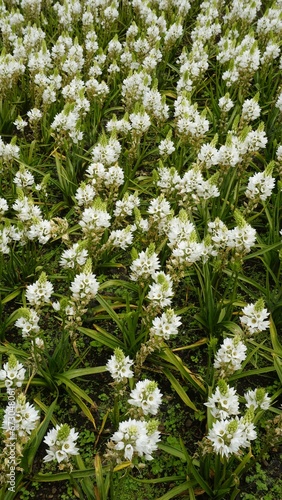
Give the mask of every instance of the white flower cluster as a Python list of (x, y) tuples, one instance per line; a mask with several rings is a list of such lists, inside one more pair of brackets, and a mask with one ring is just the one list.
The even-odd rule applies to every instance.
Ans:
[(133, 361), (128, 357), (130, 356), (125, 356), (121, 349), (117, 348), (114, 351), (114, 353), (109, 360), (106, 365), (107, 370), (108, 370), (113, 378), (117, 382), (122, 382), (124, 379), (133, 377), (133, 372), (130, 367), (133, 365)]
[(214, 451), (227, 459), (233, 454), (239, 453), (242, 448), (249, 447), (252, 440), (256, 439), (257, 435), (253, 421), (254, 415), (254, 411), (259, 408), (265, 410), (269, 409), (271, 399), (263, 388), (248, 391), (244, 396), (246, 403), (247, 410), (244, 416), (239, 416), (239, 397), (234, 388), (230, 387), (224, 380), (219, 380), (215, 393), (210, 397), (205, 405), (209, 408), (212, 415), (216, 420), (213, 424), (207, 436), (211, 443)]
[(13, 354), (11, 354), (7, 362), (3, 365), (3, 369), (0, 370), (0, 380), (5, 381), (6, 388), (17, 387), (21, 387), (24, 380), (26, 371), (22, 363), (19, 362)]
[(275, 185), (275, 179), (270, 175), (265, 172), (258, 172), (249, 177), (248, 183), (245, 194), (249, 199), (254, 200), (259, 200), (264, 201), (271, 196), (273, 190)]
[(60, 265), (64, 268), (73, 269), (78, 266), (84, 266), (86, 262), (88, 257), (88, 253), (87, 249), (83, 248), (83, 246), (78, 243), (74, 243), (69, 249), (63, 251), (61, 255), (60, 261)]
[(44, 439), (44, 443), (46, 443), (49, 447), (47, 453), (43, 459), (44, 462), (56, 461), (60, 464), (62, 462), (69, 462), (71, 457), (79, 454), (79, 450), (76, 446), (76, 442), (78, 438), (78, 434), (74, 428), (70, 428), (67, 424), (60, 424), (55, 427), (48, 432)]
[(150, 414), (152, 415), (156, 415), (162, 400), (162, 395), (160, 391), (157, 386), (156, 382), (147, 379), (137, 382), (135, 387), (130, 394), (130, 398), (128, 401), (129, 404), (137, 407), (142, 409), (143, 414), (146, 415)]
[(50, 304), (50, 298), (53, 292), (53, 286), (51, 282), (47, 280), (46, 272), (42, 272), (38, 280), (33, 284), (28, 286), (26, 290), (26, 298), (30, 305), (35, 307), (35, 309), (38, 309), (46, 304)]
[(180, 317), (175, 314), (173, 309), (168, 309), (159, 317), (155, 317), (152, 323), (152, 327), (150, 329), (150, 336), (152, 337), (156, 336), (164, 339), (165, 340), (169, 340), (171, 336), (178, 335), (178, 329), (181, 324)]
[(21, 314), (15, 323), (15, 326), (20, 329), (23, 337), (29, 337), (33, 336), (39, 332), (40, 331), (39, 322), (40, 318), (38, 314), (34, 309), (30, 308), (21, 308), (19, 311), (20, 315)]
[(158, 422), (151, 419), (149, 422), (133, 419), (128, 420), (120, 423), (117, 431), (112, 436), (111, 441), (115, 444), (113, 449), (120, 453), (120, 457), (117, 461), (128, 460), (133, 461), (134, 456), (143, 457), (147, 460), (152, 460), (153, 458), (152, 453), (157, 450), (157, 444), (160, 440), (160, 432), (157, 430)]
[(131, 275), (130, 276), (131, 280), (136, 281), (142, 279), (147, 279), (150, 277), (154, 278), (155, 274), (160, 268), (160, 264), (159, 259), (157, 255), (154, 251), (155, 247), (152, 243), (145, 251), (141, 251), (136, 259), (134, 259), (130, 267), (131, 271)]
[(245, 344), (241, 341), (239, 337), (235, 336), (235, 337), (226, 337), (217, 352), (215, 356), (214, 367), (219, 370), (221, 377), (229, 376), (241, 368), (241, 366), (247, 355), (247, 348)]
[(14, 405), (10, 403), (5, 410), (3, 420), (2, 429), (8, 433), (12, 432), (11, 431), (11, 421), (13, 421), (14, 427), (14, 431), (17, 435), (20, 442), (24, 442), (28, 440), (29, 436), (34, 429), (36, 429), (39, 423), (39, 419), (40, 417), (39, 412), (33, 405), (26, 401), (26, 396), (22, 393), (17, 396)]
[(172, 286), (173, 284), (172, 280), (170, 276), (165, 274), (164, 272), (160, 271), (161, 272), (156, 272), (153, 278), (154, 283), (150, 285), (147, 297), (151, 302), (153, 306), (162, 308), (169, 307), (171, 304), (173, 296), (174, 295)]
[(93, 273), (85, 271), (75, 276), (74, 281), (71, 283), (70, 290), (72, 293), (72, 299), (75, 303), (77, 301), (82, 302), (88, 302), (96, 296), (99, 288), (99, 284), (96, 279), (96, 277)]
[(240, 318), (241, 323), (245, 329), (247, 335), (252, 336), (265, 330), (269, 328), (270, 322), (268, 319), (269, 313), (265, 307), (264, 309), (264, 302), (261, 298), (254, 304), (247, 304), (242, 310), (243, 314)]

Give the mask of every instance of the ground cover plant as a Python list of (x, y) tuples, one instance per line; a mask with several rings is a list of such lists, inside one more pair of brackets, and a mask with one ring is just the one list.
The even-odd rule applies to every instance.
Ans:
[(281, 402), (282, 365), (281, 208), (282, 142), (282, 1), (114, 0), (0, 0), (1, 55), (0, 60), (0, 239), (1, 433), (0, 500), (46, 498), (104, 500), (193, 498), (232, 499), (282, 495), (280, 481), (270, 485), (264, 467), (280, 457), (282, 429)]

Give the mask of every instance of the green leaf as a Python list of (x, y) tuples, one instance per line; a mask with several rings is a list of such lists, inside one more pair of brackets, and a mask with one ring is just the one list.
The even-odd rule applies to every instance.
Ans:
[(238, 336), (243, 337), (244, 333), (240, 326), (235, 323), (231, 321), (224, 321), (219, 324), (223, 327), (223, 328), (228, 330), (235, 335), (240, 335)]
[(158, 354), (158, 356), (168, 362), (174, 367), (175, 367), (184, 379), (189, 381), (194, 387), (204, 395), (206, 394), (206, 390), (203, 384), (199, 378), (193, 373), (189, 370), (187, 366), (183, 364), (182, 360), (177, 356), (168, 348)]
[[(81, 485), (84, 492), (86, 494), (87, 500), (95, 500), (94, 489), (93, 481), (91, 480), (89, 476), (85, 476), (87, 477), (79, 478), (80, 480), (81, 478)], [(79, 468), (79, 470), (83, 472), (86, 470), (85, 467), (84, 463), (80, 455), (76, 455), (75, 458), (76, 463)]]
[(72, 392), (73, 392), (81, 398), (86, 400), (89, 403), (95, 407), (96, 406), (94, 402), (88, 395), (86, 392), (73, 382), (67, 378), (62, 374), (58, 374), (60, 375), (56, 375), (55, 379), (65, 384), (72, 394)]
[[(33, 476), (33, 480), (37, 482), (56, 482), (61, 481), (70, 480), (70, 474), (67, 472), (63, 472), (59, 473), (50, 473), (44, 474), (40, 473)], [(90, 476), (94, 476), (95, 474), (95, 470), (93, 469), (83, 469), (85, 470), (72, 471), (72, 475), (75, 479), (86, 478)]]
[(124, 328), (124, 327), (120, 320), (118, 315), (117, 314), (107, 301), (99, 294), (97, 294), (96, 299), (108, 314), (111, 319), (116, 323), (121, 332), (123, 332)]
[(165, 374), (167, 378), (170, 382), (172, 386), (176, 391), (184, 403), (194, 411), (198, 411), (196, 407), (192, 402), (186, 393), (183, 388), (177, 380), (167, 368), (163, 368), (163, 373)]
[(199, 485), (209, 496), (209, 498), (213, 498), (213, 492), (212, 490), (198, 471), (195, 466), (194, 467), (193, 461), (184, 444), (182, 440), (180, 438), (180, 442), (188, 464), (189, 475), (190, 473), (192, 474)]
[(114, 350), (114, 349), (118, 347), (124, 350), (124, 345), (121, 341), (105, 330), (97, 325), (92, 325), (94, 326), (96, 330), (93, 330), (88, 328), (82, 327), (78, 327), (77, 330), (98, 342), (102, 345), (104, 345)]
[(63, 376), (70, 380), (70, 379), (80, 377), (84, 377), (84, 376), (96, 374), (106, 372), (107, 368), (104, 366), (99, 366), (97, 367), (93, 367), (76, 369), (70, 370), (66, 372), (62, 373)]
[[(196, 483), (190, 480), (191, 481), (186, 481), (180, 485), (173, 488), (168, 492), (162, 496), (157, 498), (156, 500), (169, 500), (173, 498), (177, 497), (183, 493), (187, 492), (190, 488), (193, 488), (196, 484)], [(186, 498), (188, 497), (184, 497), (182, 498)]]
[(276, 327), (271, 316), (270, 317), (270, 335), (273, 347), (274, 350), (277, 355), (282, 356), (282, 346), (280, 342), (279, 341), (278, 334), (276, 328)]
[(280, 241), (270, 245), (262, 245), (262, 248), (259, 250), (255, 252), (245, 255), (243, 258), (244, 262), (246, 260), (252, 259), (251, 258), (266, 254), (268, 252), (273, 250), (277, 250), (282, 247), (281, 241)]
[(186, 462), (186, 457), (182, 450), (181, 449), (167, 444), (162, 443), (158, 443), (158, 448), (165, 452), (182, 460)]
[(281, 385), (282, 383), (282, 362), (281, 358), (280, 358), (275, 354), (273, 354), (273, 360), (275, 369), (279, 378)]
[[(73, 401), (79, 405), (84, 414), (92, 424), (95, 429), (96, 429), (96, 423), (94, 418), (90, 410), (82, 400), (82, 399), (73, 392), (70, 390), (68, 390), (69, 393)], [(97, 405), (95, 405), (95, 409), (97, 409)]]
[(107, 500), (108, 496), (108, 490), (105, 479), (104, 478), (103, 470), (101, 460), (99, 455), (98, 452), (95, 456), (94, 460), (94, 464), (96, 476), (96, 483), (99, 496), (98, 495), (99, 500)]
[(47, 410), (46, 416), (43, 421), (36, 430), (35, 434), (32, 438), (28, 443), (24, 450), (23, 457), (21, 462), (21, 466), (27, 474), (29, 473), (31, 468), (37, 451), (46, 433), (49, 423), (51, 419), (57, 403), (57, 397)]
[(6, 304), (7, 303), (15, 298), (21, 293), (22, 289), (18, 289), (12, 292), (8, 295), (4, 297), (1, 301), (2, 304)]

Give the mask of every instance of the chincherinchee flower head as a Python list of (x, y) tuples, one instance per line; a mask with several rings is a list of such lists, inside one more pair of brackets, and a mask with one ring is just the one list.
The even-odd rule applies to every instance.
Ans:
[(141, 251), (136, 259), (134, 259), (130, 267), (131, 271), (132, 271), (130, 277), (133, 281), (137, 281), (139, 279), (148, 279), (149, 277), (153, 277), (160, 267), (159, 259), (156, 253), (154, 252), (155, 248), (155, 244), (150, 244), (148, 248), (144, 251)]
[(6, 388), (15, 387), (21, 387), (23, 381), (25, 377), (25, 373), (26, 371), (22, 364), (16, 358), (12, 353), (9, 357), (8, 362), (3, 365), (3, 369), (0, 370), (0, 380), (4, 380)]
[(22, 330), (22, 333), (21, 331), (23, 337), (29, 337), (34, 335), (38, 333), (40, 329), (39, 325), (39, 321), (40, 317), (39, 316), (35, 310), (31, 308), (21, 308), (20, 311), (21, 314), (19, 318), (15, 321), (15, 326)]
[(178, 334), (178, 328), (181, 324), (180, 317), (176, 315), (172, 309), (168, 309), (159, 317), (157, 317), (153, 320), (151, 329), (150, 330), (150, 336), (152, 337), (156, 336), (161, 337), (166, 340), (169, 340), (171, 336)]
[(70, 248), (64, 251), (63, 252), (60, 259), (60, 265), (64, 268), (74, 269), (77, 266), (83, 266), (86, 262), (88, 257), (88, 253), (87, 249), (83, 248), (83, 244), (81, 243), (74, 243)]
[(245, 328), (247, 335), (251, 336), (257, 333), (259, 333), (269, 328), (270, 323), (268, 319), (269, 314), (266, 308), (264, 308), (264, 303), (263, 299), (259, 299), (255, 304), (249, 304), (242, 309), (243, 314), (240, 319), (241, 323)]
[(225, 338), (222, 344), (216, 354), (214, 363), (214, 367), (219, 370), (221, 377), (226, 377), (231, 375), (236, 371), (240, 369), (243, 362), (246, 358), (246, 353), (247, 349), (246, 345), (242, 342), (238, 336), (232, 337), (234, 338), (229, 337)]
[(26, 298), (30, 305), (35, 306), (35, 308), (41, 307), (45, 304), (50, 303), (50, 298), (53, 292), (53, 286), (51, 282), (47, 280), (46, 272), (42, 272), (38, 280), (33, 284), (28, 286), (26, 292)]
[(260, 113), (261, 109), (258, 103), (258, 93), (254, 98), (245, 100), (242, 107), (242, 118), (245, 122), (249, 122), (254, 120), (260, 116)]
[(71, 284), (70, 289), (72, 293), (72, 299), (75, 301), (89, 302), (92, 299), (97, 295), (99, 284), (96, 279), (96, 277), (91, 271), (91, 259), (88, 259), (84, 267), (83, 272), (75, 276), (74, 280)]
[(20, 167), (20, 168), (16, 174), (13, 181), (16, 185), (18, 187), (23, 189), (27, 187), (32, 187), (35, 182), (34, 177), (29, 170), (24, 167)]
[(255, 245), (256, 237), (256, 230), (249, 225), (244, 219), (240, 212), (236, 209), (234, 212), (234, 217), (238, 225), (233, 229), (229, 231), (228, 236), (228, 244), (227, 244), (229, 248), (233, 248), (237, 254), (243, 255), (247, 253), (251, 250), (251, 247)]
[(213, 417), (217, 419), (225, 419), (232, 415), (237, 415), (239, 412), (239, 398), (237, 394), (235, 389), (231, 387), (223, 380), (219, 380), (218, 385), (214, 393), (208, 398), (208, 402), (204, 403), (210, 410)]
[(221, 457), (229, 458), (233, 454), (237, 454), (241, 447), (244, 448), (250, 445), (250, 441), (256, 438), (256, 433), (253, 424), (236, 417), (231, 420), (226, 419), (220, 420), (215, 422), (209, 432), (208, 437), (212, 444), (214, 452), (221, 455)]
[(258, 388), (254, 390), (250, 390), (245, 393), (244, 396), (246, 400), (246, 406), (247, 408), (251, 408), (254, 410), (258, 408), (263, 409), (261, 410), (266, 410), (270, 407), (271, 401), (271, 399), (266, 392), (264, 388)]
[(171, 305), (172, 297), (173, 297), (172, 280), (170, 276), (165, 274), (165, 273), (160, 271), (160, 272), (155, 273), (154, 279), (155, 283), (151, 284), (149, 290), (147, 297), (154, 305), (163, 308)]
[(81, 227), (84, 234), (88, 237), (98, 235), (110, 226), (110, 220), (111, 216), (108, 213), (106, 209), (106, 203), (102, 202), (98, 197), (93, 203), (93, 205), (84, 209), (79, 224)]
[(39, 412), (33, 405), (26, 401), (26, 396), (22, 393), (17, 397), (15, 405), (8, 405), (4, 413), (4, 417), (2, 427), (7, 433), (11, 432), (11, 416), (13, 416), (13, 421), (15, 429), (15, 432), (18, 438), (25, 442), (27, 441), (28, 437), (34, 429), (38, 426), (39, 422)]
[(144, 415), (153, 414), (151, 415), (156, 415), (162, 400), (162, 395), (158, 387), (156, 382), (145, 379), (146, 380), (137, 382), (136, 387), (132, 390), (130, 394), (130, 398), (128, 401), (129, 404), (137, 407), (142, 409)]
[(152, 453), (157, 450), (157, 444), (160, 440), (160, 434), (157, 429), (158, 423), (155, 419), (148, 422), (136, 420), (137, 419), (130, 419), (120, 423), (118, 430), (114, 434), (111, 439), (114, 445), (112, 448), (118, 453), (117, 457), (117, 461), (121, 461), (128, 460), (132, 461), (135, 456), (144, 457), (148, 460), (153, 460)]
[(133, 365), (133, 361), (128, 357), (130, 356), (125, 356), (122, 350), (118, 348), (114, 349), (114, 353), (109, 360), (106, 365), (107, 370), (108, 370), (113, 378), (116, 382), (120, 382), (127, 378), (133, 378), (133, 372), (130, 367)]
[(50, 430), (44, 439), (44, 443), (45, 443), (50, 447), (47, 451), (47, 455), (43, 459), (44, 462), (57, 461), (58, 463), (65, 462), (69, 462), (71, 456), (79, 455), (79, 450), (76, 446), (78, 435), (74, 428), (70, 428), (67, 424), (61, 424)]
[(271, 162), (267, 167), (264, 172), (256, 172), (253, 176), (249, 177), (248, 184), (246, 190), (246, 195), (249, 199), (254, 200), (260, 200), (264, 201), (271, 195), (275, 185), (275, 180), (272, 176), (273, 167), (275, 162)]

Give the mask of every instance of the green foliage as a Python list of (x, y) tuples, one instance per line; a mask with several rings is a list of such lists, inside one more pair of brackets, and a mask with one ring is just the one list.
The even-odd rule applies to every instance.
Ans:
[[(260, 7), (245, 8), (245, 2), (214, 2), (138, 1), (69, 2), (1, 0), (0, 11), (0, 310), (1, 402), (7, 407), (10, 385), (16, 399), (24, 396), (41, 414), (37, 428), (17, 434), (17, 467), (15, 491), (7, 490), (7, 452), (11, 431), (2, 426), (2, 440), (0, 500), (35, 499), (42, 485), (52, 485), (61, 499), (105, 500), (195, 498), (199, 496), (216, 499), (281, 498), (281, 483), (271, 484), (262, 463), (270, 450), (281, 445), (282, 345), (280, 335), (282, 325), (281, 244), (281, 98), (281, 3), (262, 2)], [(72, 428), (79, 434), (79, 449), (61, 459), (57, 449), (54, 461), (45, 462), (47, 431), (61, 424), (66, 437)], [(162, 392), (162, 405), (152, 411), (152, 393), (138, 395), (151, 400), (135, 403), (133, 395), (147, 378)], [(231, 450), (231, 435), (244, 426), (249, 429), (243, 446)], [(138, 447), (134, 436), (125, 437), (145, 423), (148, 427)], [(6, 364), (13, 354), (19, 364), (19, 380)], [(147, 454), (146, 447), (156, 432), (160, 432), (162, 441)], [(212, 430), (227, 419), (227, 428), (213, 441)], [(139, 421), (122, 437), (121, 425), (131, 419)], [(205, 406), (221, 388), (220, 400)], [(234, 344), (222, 360), (226, 341)], [(250, 491), (239, 493), (244, 481), (250, 485)], [(258, 389), (251, 404), (247, 391)], [(255, 426), (258, 438), (247, 439)], [(228, 406), (234, 395), (235, 409)]]

